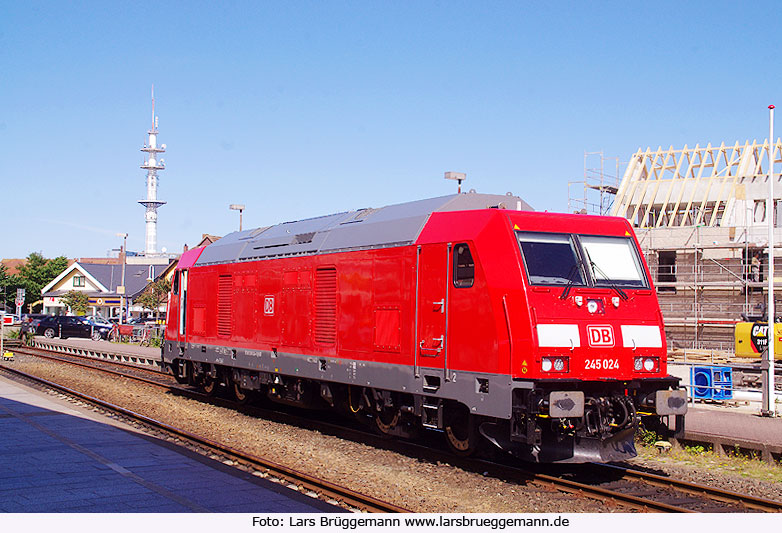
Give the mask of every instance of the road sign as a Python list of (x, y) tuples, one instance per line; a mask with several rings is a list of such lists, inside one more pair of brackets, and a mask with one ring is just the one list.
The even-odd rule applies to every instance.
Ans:
[(25, 300), (25, 288), (17, 288), (15, 303), (16, 307), (16, 313), (21, 315), (21, 310)]
[(9, 314), (3, 314), (2, 318), (2, 322), (4, 326), (9, 326), (13, 325), (13, 315)]

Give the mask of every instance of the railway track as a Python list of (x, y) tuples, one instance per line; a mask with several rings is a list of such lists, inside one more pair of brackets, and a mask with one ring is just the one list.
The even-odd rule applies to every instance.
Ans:
[(100, 371), (117, 376), (136, 380), (158, 386), (168, 386), (175, 383), (173, 378), (157, 369), (151, 368), (147, 366), (117, 361), (113, 361), (51, 351), (45, 349), (32, 347), (20, 347), (15, 349), (15, 352), (49, 360)]
[[(446, 452), (408, 441), (389, 440), (364, 430), (299, 416), (288, 411), (284, 413), (256, 407), (242, 407), (242, 411), (255, 416), (281, 420), (304, 427), (308, 427), (381, 448), (391, 449), (410, 456), (435, 462), (445, 462), (471, 471), (484, 473), (494, 477), (521, 484), (532, 482), (549, 486), (557, 490), (585, 496), (647, 512), (782, 512), (782, 503), (662, 476), (616, 465), (595, 464), (571, 467), (567, 471), (557, 475), (541, 472), (541, 467), (526, 470), (506, 461), (497, 462), (458, 458)], [(24, 353), (89, 368), (168, 389), (176, 393), (225, 407), (237, 407), (234, 403), (205, 395), (190, 388), (180, 386), (170, 377), (157, 371), (121, 363), (98, 361), (81, 362), (77, 356), (48, 355), (39, 350), (16, 350)], [(238, 450), (219, 451), (243, 464), (251, 464)], [(262, 466), (270, 470), (281, 465)], [(221, 446), (210, 441), (206, 446)], [(545, 467), (549, 470), (561, 470), (561, 468)], [(122, 370), (107, 368), (118, 365)]]
[[(249, 454), (127, 409), (109, 402), (88, 395), (42, 378), (11, 368), (6, 365), (0, 365), (0, 369), (6, 373), (75, 398), (97, 407), (109, 413), (122, 416), (137, 425), (141, 425), (167, 437), (174, 437), (192, 449), (206, 455), (217, 455), (223, 462), (227, 460), (239, 467), (261, 473), (272, 480), (277, 480), (289, 486), (293, 485), (302, 492), (316, 495), (322, 499), (340, 502), (349, 507), (367, 512), (409, 512), (408, 510), (365, 494), (358, 492), (261, 457)], [(136, 376), (124, 375), (118, 372), (84, 364), (78, 366), (96, 369), (157, 386), (164, 386), (160, 382)], [(47, 357), (69, 363), (75, 363), (56, 357)]]
[(681, 480), (675, 480), (656, 474), (617, 465), (603, 464), (596, 464), (591, 466), (603, 471), (621, 475), (621, 479), (641, 481), (649, 485), (656, 486), (666, 489), (671, 488), (681, 492), (695, 496), (705, 496), (714, 501), (740, 507), (746, 510), (762, 512), (782, 512), (782, 502), (747, 495)]

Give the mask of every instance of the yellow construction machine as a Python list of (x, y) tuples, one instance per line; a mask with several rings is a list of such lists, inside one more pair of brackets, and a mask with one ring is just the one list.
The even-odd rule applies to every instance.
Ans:
[[(738, 322), (735, 327), (735, 356), (745, 358), (760, 358), (766, 349), (768, 342), (768, 322)], [(779, 361), (782, 360), (782, 323), (774, 323), (774, 350), (775, 360)]]

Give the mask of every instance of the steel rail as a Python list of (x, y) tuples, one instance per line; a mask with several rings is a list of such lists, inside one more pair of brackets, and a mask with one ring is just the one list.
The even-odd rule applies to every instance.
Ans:
[(494, 477), (515, 481), (528, 480), (540, 482), (566, 492), (588, 496), (603, 501), (618, 501), (634, 509), (650, 512), (679, 513), (697, 513), (695, 511), (681, 507), (595, 486), (561, 478), (556, 476), (534, 472), (525, 469), (491, 461), (476, 459), (465, 459), (465, 466), (487, 472)]
[(534, 478), (548, 482), (557, 487), (564, 487), (574, 492), (590, 494), (596, 496), (626, 503), (637, 509), (647, 511), (674, 513), (696, 513), (696, 511), (673, 505), (606, 489), (543, 474), (534, 474)]
[(345, 503), (351, 506), (370, 512), (411, 512), (406, 509), (299, 471), (269, 460), (249, 454), (192, 433), (103, 400), (87, 395), (75, 390), (4, 365), (0, 365), (0, 369), (77, 398), (107, 410), (119, 413), (127, 417), (201, 446), (212, 449), (238, 462), (254, 468), (268, 470), (275, 476), (302, 486), (312, 491)]
[(686, 481), (668, 478), (664, 476), (609, 464), (595, 464), (599, 467), (619, 471), (626, 477), (637, 479), (656, 486), (667, 488), (672, 488), (697, 495), (706, 495), (719, 501), (740, 504), (750, 509), (768, 512), (782, 512), (782, 502), (739, 493)]

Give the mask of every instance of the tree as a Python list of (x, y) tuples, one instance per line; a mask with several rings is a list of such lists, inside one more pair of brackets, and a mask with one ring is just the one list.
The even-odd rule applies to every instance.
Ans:
[(0, 263), (0, 299), (2, 299), (2, 303), (0, 305), (4, 310), (8, 306), (12, 306), (16, 293), (15, 287), (12, 287), (13, 281), (13, 277), (8, 275), (6, 266)]
[(12, 294), (6, 294), (6, 300), (13, 304), (16, 294), (16, 288), (25, 288), (25, 304), (31, 304), (41, 299), (41, 289), (63, 272), (68, 265), (68, 260), (65, 256), (60, 256), (53, 259), (46, 259), (40, 252), (34, 252), (28, 255), (26, 263), (18, 268), (18, 273), (11, 277), (10, 288), (6, 290)]
[(171, 286), (170, 281), (160, 278), (150, 283), (145, 290), (139, 297), (135, 299), (135, 303), (150, 311), (154, 311), (157, 319), (159, 313), (159, 309), (167, 300)]
[(88, 297), (84, 292), (72, 290), (60, 297), (61, 302), (71, 309), (71, 311), (77, 315), (85, 315), (89, 306), (89, 301)]

